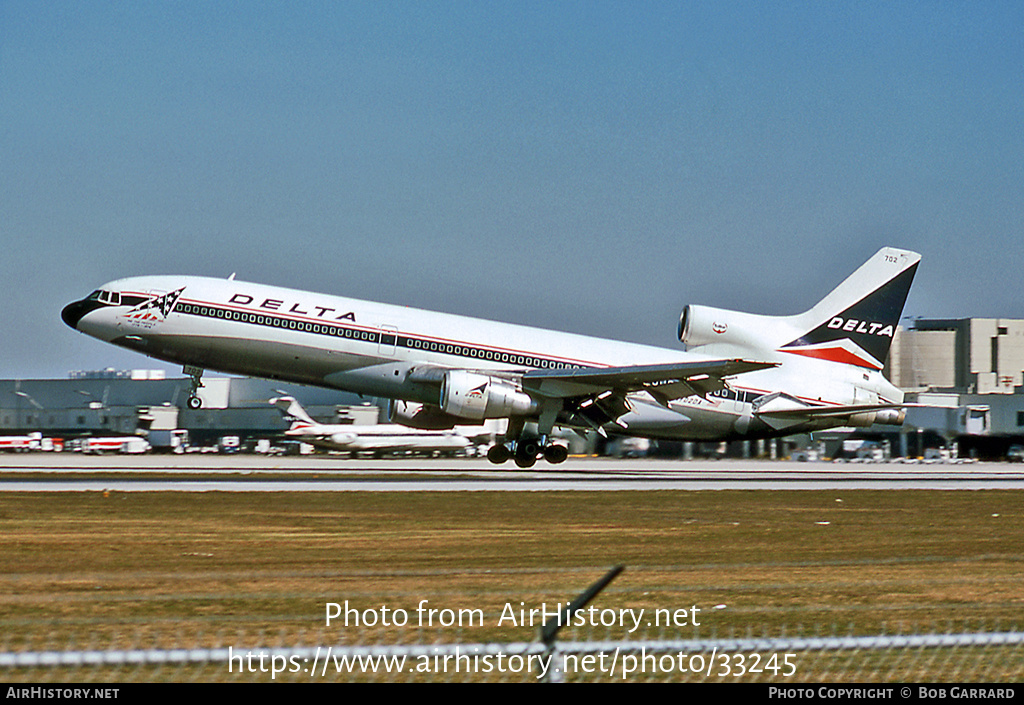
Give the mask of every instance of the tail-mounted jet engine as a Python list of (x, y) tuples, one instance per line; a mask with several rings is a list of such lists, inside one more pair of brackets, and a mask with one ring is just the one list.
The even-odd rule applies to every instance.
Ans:
[(452, 370), (445, 373), (442, 383), (439, 401), (442, 412), (456, 417), (474, 420), (530, 415), (538, 412), (538, 404), (534, 399), (513, 384), (506, 380), (463, 370)]
[(776, 317), (756, 315), (699, 305), (687, 305), (681, 313), (678, 331), (678, 339), (689, 348), (718, 344), (724, 344), (755, 349), (774, 346), (766, 338), (776, 336), (782, 319)]

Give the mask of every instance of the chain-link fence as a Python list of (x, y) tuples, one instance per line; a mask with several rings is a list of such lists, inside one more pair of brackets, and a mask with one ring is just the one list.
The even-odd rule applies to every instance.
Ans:
[(750, 635), (708, 639), (665, 638), (664, 634), (637, 634), (628, 639), (610, 639), (589, 629), (570, 629), (558, 642), (433, 643), (423, 632), (409, 633), (406, 643), (368, 644), (331, 644), (324, 634), (276, 634), (260, 643), (236, 641), (221, 634), (197, 639), (216, 646), (182, 645), (172, 648), (148, 648), (140, 642), (154, 637), (138, 634), (138, 648), (114, 649), (81, 648), (0, 653), (0, 677), (10, 682), (299, 681), (489, 681), (554, 682), (609, 681), (766, 682), (784, 685), (814, 682), (1016, 682), (1024, 679), (1024, 631), (968, 631), (864, 636), (814, 633), (755, 637)]

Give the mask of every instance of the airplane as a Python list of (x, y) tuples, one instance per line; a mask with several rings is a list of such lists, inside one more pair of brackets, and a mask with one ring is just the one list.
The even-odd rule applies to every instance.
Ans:
[(457, 429), (425, 430), (394, 424), (357, 425), (353, 424), (323, 424), (315, 421), (292, 396), (282, 396), (271, 399), (270, 403), (278, 408), (286, 420), (292, 421), (290, 428), (285, 432), (285, 436), (329, 450), (347, 451), (351, 453), (366, 452), (382, 453), (403, 451), (452, 453), (465, 450), (472, 445), (472, 441)]
[(197, 408), (204, 369), (327, 387), (389, 399), (389, 421), (416, 428), (437, 430), (507, 418), (507, 430), (487, 452), (494, 464), (512, 459), (522, 468), (532, 467), (540, 457), (553, 464), (566, 460), (567, 448), (550, 440), (555, 427), (662, 439), (709, 441), (769, 438), (835, 427), (866, 427), (877, 424), (901, 425), (905, 414), (902, 392), (884, 378), (881, 371), (921, 256), (908, 250), (882, 248), (809, 311), (791, 316), (760, 315), (690, 304), (683, 309), (676, 332), (685, 349), (681, 351), (239, 281), (191, 276), (140, 276), (112, 281), (61, 310), (64, 323), (83, 333), (182, 367), (191, 380), (190, 407)]

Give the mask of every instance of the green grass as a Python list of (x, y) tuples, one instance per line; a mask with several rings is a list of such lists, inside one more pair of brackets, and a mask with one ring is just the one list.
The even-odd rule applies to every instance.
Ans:
[[(700, 626), (667, 630), (668, 637), (831, 632), (864, 634), (945, 630), (950, 625), (1006, 630), (1024, 614), (1024, 495), (1014, 491), (855, 491), (291, 493), (0, 493), (0, 605), (1, 651), (100, 648), (392, 642), (417, 640), (530, 641), (537, 628), (496, 624), (506, 604), (529, 607), (568, 601), (616, 563), (627, 569), (593, 604), (603, 609), (677, 609), (698, 606)], [(480, 609), (485, 625), (426, 629), (419, 635), (394, 627), (346, 628), (323, 623), (326, 603), (347, 601), (359, 610), (404, 609), (416, 620), (416, 606), (425, 598), (434, 609)], [(591, 635), (625, 638), (624, 629), (598, 629)], [(634, 636), (655, 639), (661, 632), (651, 628)], [(567, 638), (590, 636), (583, 628)]]

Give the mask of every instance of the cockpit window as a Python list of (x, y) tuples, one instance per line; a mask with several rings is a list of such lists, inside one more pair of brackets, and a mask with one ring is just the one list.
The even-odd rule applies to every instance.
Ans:
[(101, 303), (108, 305), (115, 306), (121, 305), (121, 296), (120, 292), (113, 292), (102, 290), (98, 290), (89, 296), (89, 300), (97, 300)]

